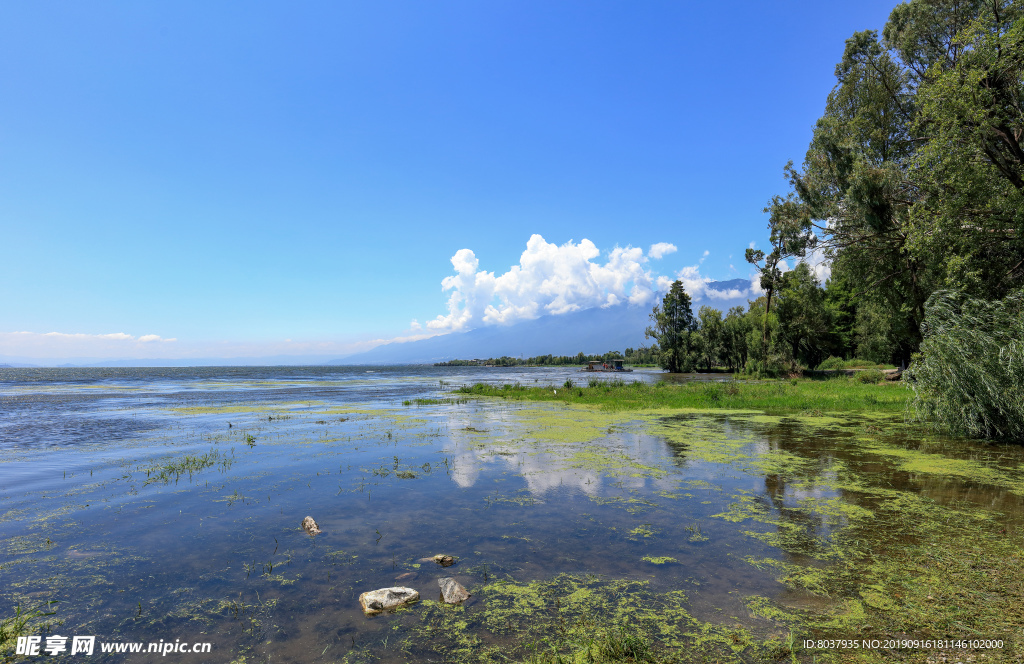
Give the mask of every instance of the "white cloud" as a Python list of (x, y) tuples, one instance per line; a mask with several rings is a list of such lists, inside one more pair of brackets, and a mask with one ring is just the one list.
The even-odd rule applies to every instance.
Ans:
[(659, 242), (651, 246), (648, 253), (648, 256), (653, 259), (660, 259), (664, 256), (675, 252), (679, 249), (674, 244), (663, 242)]
[(123, 332), (94, 334), (80, 333), (15, 331), (17, 332), (0, 333), (0, 353), (10, 356), (28, 356), (40, 358), (78, 356), (108, 357), (114, 355), (133, 355), (137, 352), (141, 353), (143, 348), (151, 349), (155, 346), (175, 347), (176, 338), (165, 338), (155, 334), (136, 336)]
[(821, 285), (824, 286), (826, 282), (831, 276), (831, 263), (824, 254), (823, 249), (815, 248), (801, 261), (808, 264)]
[[(626, 303), (648, 307), (670, 288), (674, 278), (649, 271), (650, 261), (679, 250), (674, 244), (662, 242), (651, 245), (646, 255), (642, 249), (629, 246), (614, 248), (601, 259), (601, 252), (590, 240), (570, 241), (562, 245), (547, 242), (540, 234), (533, 234), (518, 262), (501, 275), (480, 269), (480, 262), (473, 251), (467, 248), (458, 250), (450, 260), (456, 273), (443, 279), (441, 288), (448, 293), (447, 313), (425, 323), (413, 319), (408, 335), (394, 340), (400, 342), (484, 326), (509, 324), (549, 314), (557, 315), (594, 307), (610, 307)], [(724, 290), (711, 287), (712, 278), (701, 275), (701, 266), (711, 252), (704, 250), (697, 264), (682, 268), (675, 274), (695, 303), (726, 307), (729, 300), (753, 299), (763, 294), (756, 273), (750, 277), (749, 286)], [(806, 259), (820, 279), (826, 278), (830, 268), (821, 256)], [(791, 268), (783, 262), (779, 267), (785, 271)], [(735, 273), (736, 267), (730, 264), (729, 269)]]
[[(445, 278), (442, 282), (443, 291), (452, 291), (447, 304), (448, 313), (426, 323), (426, 328), (439, 333), (468, 329), (481, 325), (507, 324), (548, 314), (561, 314), (594, 307), (606, 307), (625, 302), (643, 306), (653, 301), (657, 290), (655, 277), (643, 267), (649, 261), (641, 248), (614, 247), (603, 264), (597, 261), (601, 252), (590, 240), (584, 239), (577, 244), (572, 241), (559, 245), (547, 242), (540, 234), (533, 234), (518, 263), (501, 275), (479, 269), (479, 261), (471, 249), (461, 249), (450, 259), (457, 274)], [(667, 242), (652, 245), (651, 252), (661, 256), (677, 249)]]

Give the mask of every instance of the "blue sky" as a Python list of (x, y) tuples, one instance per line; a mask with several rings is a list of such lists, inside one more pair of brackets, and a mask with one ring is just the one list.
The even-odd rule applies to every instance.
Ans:
[[(480, 272), (501, 275), (517, 264), (534, 234), (556, 248), (589, 240), (600, 254), (588, 261), (603, 267), (616, 247), (642, 249), (635, 261), (650, 277), (674, 278), (684, 267), (701, 279), (748, 277), (743, 249), (767, 239), (762, 208), (772, 195), (786, 191), (781, 168), (788, 159), (800, 161), (831, 86), (845, 39), (857, 30), (882, 28), (893, 2), (856, 1), (705, 4), (658, 2), (218, 3), (180, 2), (2, 3), (0, 11), (0, 234), (0, 356), (192, 356), (346, 352), (378, 340), (427, 333), (427, 322), (448, 315), (457, 251), (472, 250)], [(654, 260), (648, 248), (668, 242), (678, 249)], [(517, 284), (519, 302), (530, 301), (531, 282)]]

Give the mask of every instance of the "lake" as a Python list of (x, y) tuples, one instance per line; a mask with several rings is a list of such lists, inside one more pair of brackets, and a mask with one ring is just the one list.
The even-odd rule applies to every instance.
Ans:
[[(904, 428), (901, 417), (874, 414), (770, 416), (755, 412), (618, 412), (560, 404), (468, 398), (453, 389), (475, 383), (563, 386), (566, 380), (659, 380), (655, 371), (587, 376), (575, 368), (409, 367), (246, 367), (139, 369), (0, 369), (0, 618), (55, 600), (50, 635), (93, 635), (98, 642), (209, 642), (210, 654), (172, 654), (187, 661), (296, 662), (519, 661), (617, 626), (638, 626), (657, 646), (699, 648), (748, 662), (795, 637), (787, 612), (836, 612), (852, 599), (870, 607), (885, 602), (865, 586), (843, 598), (817, 591), (813, 574), (843, 564), (855, 535), (898, 510), (956, 509), (985, 515), (1017, 533), (1022, 507), (1021, 453)], [(415, 588), (422, 600), (395, 613), (364, 616), (358, 595), (389, 585)], [(473, 594), (457, 607), (439, 601), (441, 577), (454, 577)], [(310, 515), (324, 532), (312, 538), (299, 526)], [(96, 652), (98, 661), (158, 659)], [(427, 558), (448, 554), (457, 562), (445, 569)], [(983, 464), (988, 475), (962, 470), (969, 463)], [(915, 540), (913, 526), (897, 540)]]

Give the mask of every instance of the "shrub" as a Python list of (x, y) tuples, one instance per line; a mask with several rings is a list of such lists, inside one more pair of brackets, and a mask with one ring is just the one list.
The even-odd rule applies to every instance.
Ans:
[(917, 419), (928, 420), (956, 434), (1010, 439), (1024, 442), (1024, 347), (1024, 289), (995, 302), (969, 298), (962, 294), (948, 291), (935, 292), (927, 301), (921, 348), (905, 375), (915, 394), (911, 406)]
[(835, 356), (831, 356), (816, 367), (818, 371), (823, 371), (845, 369), (845, 360)]
[(884, 375), (879, 369), (865, 369), (867, 370), (859, 371), (856, 375), (856, 380), (862, 383), (876, 383), (884, 379)]

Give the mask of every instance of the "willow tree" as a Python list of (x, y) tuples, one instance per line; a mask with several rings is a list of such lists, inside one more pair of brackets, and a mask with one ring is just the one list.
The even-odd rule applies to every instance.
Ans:
[(1013, 293), (1000, 300), (988, 301), (974, 298), (952, 291), (938, 291), (928, 302), (921, 352), (909, 369), (906, 378), (916, 394), (911, 406), (918, 417), (958, 434), (1008, 439), (1024, 442), (1024, 339), (1024, 291)]

